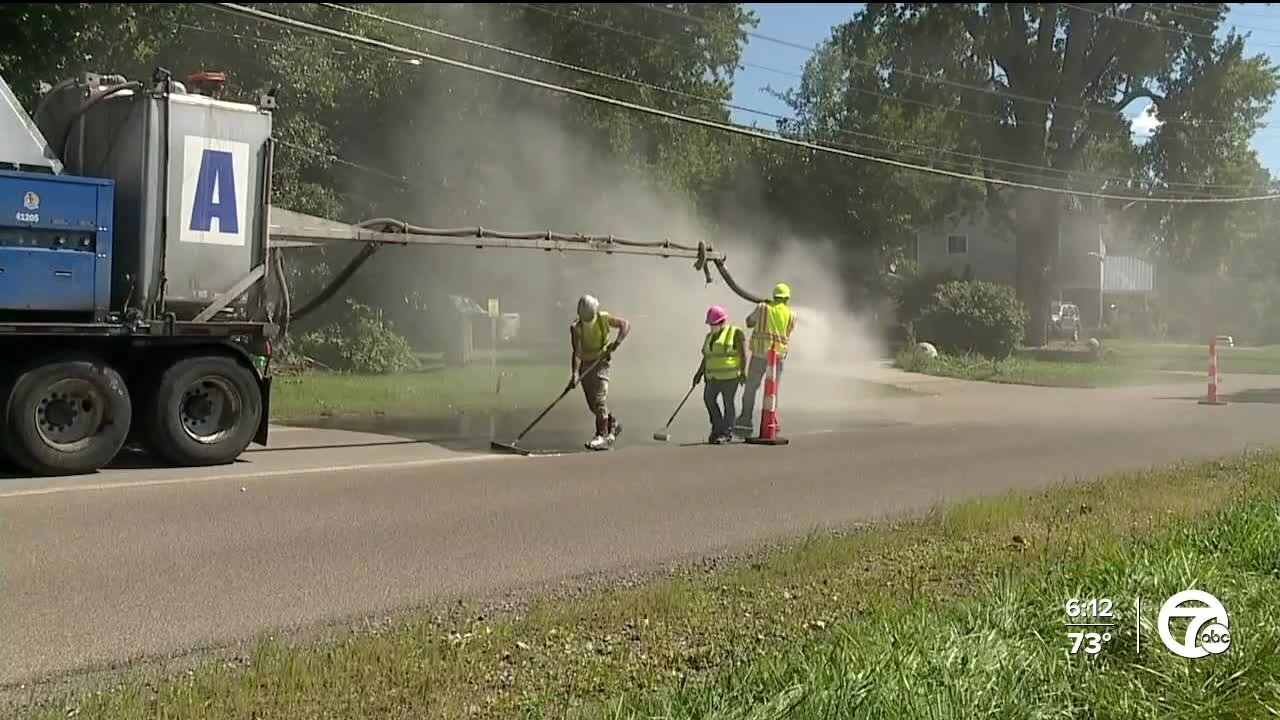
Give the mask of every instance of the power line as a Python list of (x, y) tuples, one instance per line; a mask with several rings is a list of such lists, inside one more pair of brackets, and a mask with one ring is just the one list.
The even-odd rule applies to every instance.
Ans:
[(1112, 200), (1174, 204), (1218, 204), (1280, 199), (1280, 194), (1234, 197), (1160, 198), (1085, 192), (978, 176), (908, 163), (861, 153), (857, 153), (810, 142), (768, 134), (754, 129), (692, 117), (597, 94), (483, 67), (327, 27), (232, 3), (205, 3), (210, 7), (348, 41), (357, 44), (403, 54), (512, 81), (694, 125), (837, 155), (975, 182), (1034, 190), (1051, 193)]
[[(1095, 106), (1093, 110), (1089, 108), (1027, 95), (999, 88), (991, 88), (929, 75), (903, 69), (894, 69), (894, 73), (928, 82), (946, 85), (960, 89), (994, 95), (1051, 107), (1075, 110), (1086, 113), (1096, 111), (1114, 112), (1114, 109), (1104, 105)], [(743, 31), (747, 36), (788, 47), (807, 51), (812, 56), (820, 51), (815, 47), (750, 31)], [(642, 3), (629, 3), (641, 8), (686, 20), (690, 20), (705, 25), (709, 23), (706, 19), (668, 8)], [(849, 62), (870, 67), (878, 71), (882, 69), (876, 63), (858, 58), (846, 58)]]
[[(500, 52), (524, 59), (601, 78), (624, 83), (701, 102), (721, 108), (727, 108), (784, 121), (794, 121), (785, 116), (659, 85), (620, 76), (590, 68), (544, 57), (388, 17), (364, 10), (333, 3), (318, 3), (323, 6), (404, 28), (466, 44)], [(932, 153), (939, 153), (1006, 166), (1025, 168), (1038, 172), (1045, 172), (1068, 176), (1129, 183), (1139, 182), (1132, 177), (1083, 172), (1074, 172), (1048, 166), (1002, 159), (983, 155), (958, 151), (896, 139), (870, 133), (842, 128), (832, 128), (839, 134), (859, 137), (882, 142), (913, 147)], [(1168, 187), (1217, 188), (1222, 189), (1253, 190), (1259, 185), (1180, 182), (1168, 182)], [(862, 151), (866, 148), (827, 143), (835, 146)]]
[[(1063, 3), (1064, 7), (1093, 15), (1102, 19), (1120, 22), (1136, 26), (1145, 27), (1171, 34), (1183, 35), (1202, 39), (1217, 40), (1212, 34), (1193, 31), (1182, 28), (1168, 27), (1143, 20), (1116, 15), (1069, 3)], [(1163, 9), (1151, 7), (1153, 8), (1145, 8), (1157, 14)], [(1191, 18), (1204, 21), (1213, 19), (1205, 16)], [(1273, 43), (1258, 43), (1264, 46), (1277, 46)], [(1162, 10), (1177, 14), (1177, 11), (1166, 8)]]
[[(895, 68), (894, 73), (928, 82), (943, 84), (975, 92), (985, 93), (1042, 105), (1052, 108), (1070, 109), (1085, 113), (1101, 112), (1109, 114), (1124, 110), (1107, 105), (1081, 106), (1055, 100), (1026, 95), (998, 88), (990, 88), (932, 76), (908, 70)], [(671, 9), (643, 3), (629, 3), (634, 6), (667, 15), (693, 21), (706, 26), (709, 20)], [(814, 47), (750, 31), (743, 31), (748, 36), (789, 47), (805, 50), (812, 55), (818, 54), (819, 50)], [(874, 62), (845, 56), (845, 60), (854, 64), (863, 65), (879, 71), (883, 69)], [(1162, 122), (1169, 124), (1218, 124), (1211, 121), (1192, 121), (1173, 118)], [(1104, 16), (1119, 20), (1129, 20), (1116, 16)], [(1153, 25), (1156, 29), (1164, 29)], [(1097, 12), (1085, 9), (1088, 12)]]
[(335, 154), (316, 150), (273, 136), (272, 138), (276, 143), (297, 151), (316, 156), (323, 157), (332, 162), (364, 171), (398, 183), (406, 187), (410, 186), (408, 181), (405, 177), (392, 174), (370, 166), (347, 160)]
[[(609, 25), (584, 18), (568, 15), (531, 3), (509, 3), (510, 5), (520, 7), (571, 20), (578, 23), (670, 46), (677, 47), (673, 42), (643, 34), (629, 29), (617, 28)], [(799, 78), (804, 77), (800, 73), (768, 66), (743, 62), (741, 66), (756, 69), (788, 77)]]
[[(1216, 12), (1212, 15), (1199, 14), (1177, 10), (1173, 7), (1178, 3), (1166, 3), (1166, 7), (1156, 9), (1152, 9), (1153, 12), (1166, 13), (1179, 17), (1202, 22), (1213, 22), (1217, 20)], [(1235, 28), (1240, 29), (1260, 30), (1264, 32), (1275, 32), (1276, 28), (1266, 28), (1241, 24), (1234, 22), (1230, 24)]]
[[(915, 153), (882, 150), (881, 154), (898, 158), (919, 159), (922, 155), (936, 162), (935, 154), (942, 154), (1012, 167), (1027, 168), (1031, 172), (1007, 170), (1003, 174), (1020, 178), (1040, 179), (1045, 172), (1106, 182), (1141, 183), (1139, 178), (1084, 172), (1074, 172), (1046, 166), (1008, 160), (916, 143), (843, 128), (832, 128), (838, 133), (918, 149)], [(397, 20), (365, 11), (330, 3), (319, 3), (325, 6), (455, 40), (602, 77), (733, 109), (759, 114), (781, 120), (791, 120), (783, 116), (727, 103), (711, 98), (613, 75), (525, 53)], [(305, 147), (276, 137), (277, 144), (390, 180), (404, 187), (411, 187), (407, 179), (370, 166), (354, 162), (337, 155)], [(198, 26), (179, 24), (181, 28), (277, 47), (304, 49), (308, 47), (295, 43), (215, 30)], [(1254, 185), (1185, 182), (1166, 182), (1164, 186), (1210, 189), (1253, 190), (1263, 186)], [(868, 151), (864, 146), (830, 142), (834, 146), (857, 151)], [(409, 61), (394, 57), (390, 62), (421, 64), (417, 58)], [(964, 168), (964, 162), (947, 160), (947, 164)], [(345, 51), (335, 50), (334, 54), (346, 55)], [(1195, 194), (1178, 190), (1179, 195)], [(943, 106), (931, 106), (946, 111)]]
[[(896, 96), (864, 88), (849, 85), (848, 90), (860, 94), (877, 97), (893, 102), (916, 105), (940, 110), (945, 113), (963, 115), (994, 124), (1000, 123), (1002, 119), (989, 113), (982, 113), (962, 108), (957, 108), (915, 99)], [(628, 29), (620, 28), (579, 17), (562, 13), (533, 4), (523, 3), (511, 3), (515, 5), (578, 23), (659, 44), (675, 47), (675, 43)], [(1095, 131), (1095, 136), (1130, 140), (1133, 135), (1132, 131)], [(1189, 144), (1204, 145), (1215, 143), (1215, 139), (1194, 136), (1182, 139)], [(803, 80), (804, 74), (770, 68), (763, 68), (773, 72)], [(1172, 125), (1195, 125), (1196, 121), (1181, 120), (1175, 118), (1160, 122)], [(762, 68), (744, 62), (743, 67)], [(686, 16), (696, 21), (703, 19), (691, 16)], [(847, 58), (852, 62), (868, 62)], [(1041, 99), (1045, 103), (1053, 102)], [(675, 11), (663, 10), (667, 13)], [(896, 71), (910, 74), (906, 71)], [(1203, 124), (1213, 124), (1207, 121)], [(1255, 133), (1263, 132), (1257, 129)]]

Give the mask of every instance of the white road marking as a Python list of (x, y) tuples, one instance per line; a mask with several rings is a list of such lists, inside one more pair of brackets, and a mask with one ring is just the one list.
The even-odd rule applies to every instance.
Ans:
[(357, 471), (421, 467), (444, 464), (512, 459), (517, 456), (491, 455), (475, 455), (462, 457), (423, 459), (382, 463), (370, 463), (250, 472), (246, 473), (228, 473), (194, 477), (168, 478), (68, 485), (20, 490), (0, 494), (0, 500), (24, 497), (76, 492), (115, 489), (123, 489), (170, 485), (178, 485), (227, 480), (248, 480), (268, 478)]

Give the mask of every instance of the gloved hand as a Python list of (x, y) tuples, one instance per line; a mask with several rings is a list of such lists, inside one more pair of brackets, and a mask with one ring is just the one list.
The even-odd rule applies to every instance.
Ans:
[(737, 379), (739, 385), (741, 386), (745, 385), (747, 378), (745, 373), (740, 373)]
[(608, 345), (605, 351), (607, 355), (611, 355), (618, 349), (620, 345), (620, 341), (614, 341)]
[(701, 382), (703, 378), (703, 371), (700, 367), (695, 373), (692, 380), (692, 385), (695, 386)]
[(579, 374), (575, 370), (571, 375), (568, 385), (569, 389), (573, 389), (576, 388), (580, 380)]

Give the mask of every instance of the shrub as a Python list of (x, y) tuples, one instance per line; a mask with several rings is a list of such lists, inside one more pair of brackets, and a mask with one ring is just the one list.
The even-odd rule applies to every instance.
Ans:
[(936, 271), (914, 271), (905, 275), (895, 290), (895, 300), (897, 305), (899, 323), (910, 324), (917, 322), (941, 286), (956, 279), (955, 275), (946, 269)]
[(390, 324), (384, 321), (381, 312), (348, 299), (348, 312), (343, 319), (307, 333), (300, 338), (296, 351), (332, 369), (366, 373), (394, 373), (416, 368), (418, 364), (411, 347), (405, 338), (393, 330)]
[(917, 324), (917, 329), (923, 339), (933, 343), (943, 353), (961, 355), (975, 353), (997, 360), (1009, 358), (1023, 337), (1024, 329), (1029, 317), (1025, 306), (1016, 298), (1013, 288), (988, 282), (951, 281), (944, 284), (936, 291)]

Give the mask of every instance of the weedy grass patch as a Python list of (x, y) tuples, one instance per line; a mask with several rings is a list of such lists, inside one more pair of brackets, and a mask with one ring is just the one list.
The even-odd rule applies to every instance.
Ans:
[[(1101, 542), (1073, 562), (1003, 570), (976, 582), (969, 594), (940, 598), (925, 595), (909, 602), (879, 606), (798, 647), (742, 664), (713, 681), (696, 687), (660, 692), (594, 714), (598, 717), (647, 718), (820, 718), (839, 717), (914, 720), (920, 718), (1046, 718), (1071, 717), (1184, 718), (1275, 716), (1280, 704), (1280, 503), (1274, 499), (1237, 504), (1204, 520), (1171, 528), (1147, 542)], [(1232, 641), (1226, 653), (1201, 659), (1182, 659), (1164, 646), (1156, 629), (1161, 604), (1174, 594), (1192, 587), (1209, 591), (1227, 607)], [(1065, 607), (1070, 599), (1111, 599), (1110, 617), (1069, 616)], [(1069, 622), (1115, 623), (1109, 627), (1064, 627)], [(1079, 644), (1070, 632), (1096, 632)]]

